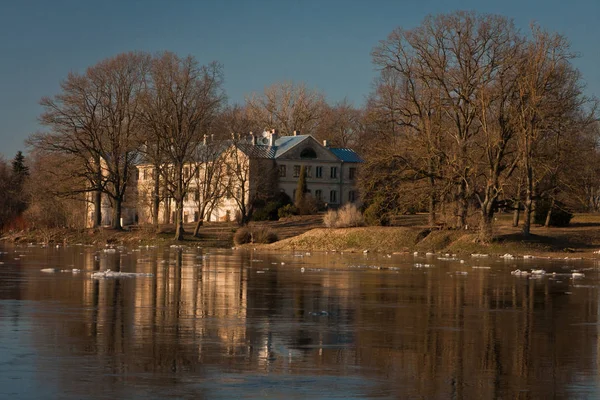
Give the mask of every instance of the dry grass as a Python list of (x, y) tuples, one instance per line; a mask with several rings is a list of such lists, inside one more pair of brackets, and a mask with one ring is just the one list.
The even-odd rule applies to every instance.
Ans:
[[(367, 227), (332, 229), (324, 229), (322, 216), (298, 216), (279, 221), (260, 222), (250, 223), (251, 228), (263, 227), (276, 233), (280, 240), (264, 248), (279, 250), (293, 249), (396, 252), (411, 251), (447, 251), (455, 253), (524, 254), (573, 256), (592, 257), (594, 251), (600, 249), (600, 214), (576, 214), (569, 227), (557, 228), (532, 227), (532, 235), (525, 239), (519, 229), (511, 226), (511, 215), (498, 215), (494, 228), (495, 240), (488, 244), (477, 243), (477, 232), (473, 230), (463, 231), (430, 229), (425, 226), (426, 215), (397, 216), (395, 223), (403, 226), (385, 227)], [(5, 236), (4, 240), (25, 242), (78, 243), (173, 244), (173, 226), (163, 226), (159, 234), (150, 229), (136, 229), (131, 231), (117, 232), (109, 229), (81, 230), (56, 229), (51, 231), (34, 231), (18, 232)], [(185, 241), (205, 247), (230, 247), (233, 243), (233, 235), (238, 226), (233, 223), (207, 223), (201, 228), (199, 237), (192, 237), (194, 225), (186, 225)]]

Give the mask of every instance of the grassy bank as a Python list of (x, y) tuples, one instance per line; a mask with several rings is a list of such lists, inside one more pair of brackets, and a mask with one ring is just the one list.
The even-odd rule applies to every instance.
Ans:
[(595, 251), (600, 249), (600, 214), (581, 214), (575, 216), (571, 226), (563, 228), (547, 228), (534, 226), (529, 237), (523, 236), (519, 227), (512, 227), (510, 215), (504, 215), (497, 218), (495, 226), (495, 238), (491, 243), (485, 244), (477, 241), (477, 232), (472, 230), (463, 231), (430, 229), (424, 226), (424, 220), (415, 222), (413, 226), (390, 227), (370, 227), (335, 229), (315, 229), (298, 236), (263, 246), (263, 248), (273, 250), (286, 250), (297, 249), (319, 251), (344, 251), (409, 252), (415, 251), (448, 252), (460, 254), (482, 253), (491, 254), (507, 254), (522, 255), (526, 254), (551, 256), (592, 257)]
[[(271, 222), (252, 223), (273, 230), (280, 240), (270, 245), (251, 244), (247, 246), (276, 251), (301, 250), (322, 251), (364, 251), (392, 253), (417, 251), (448, 252), (463, 254), (477, 253), (522, 255), (526, 254), (551, 256), (590, 257), (596, 256), (593, 252), (600, 249), (600, 214), (577, 214), (568, 228), (546, 228), (534, 226), (530, 237), (524, 238), (519, 227), (511, 227), (511, 215), (500, 215), (495, 222), (495, 238), (489, 245), (477, 242), (477, 232), (473, 230), (460, 231), (431, 229), (426, 226), (426, 215), (400, 216), (396, 222), (400, 226), (388, 227), (369, 227), (334, 229), (323, 228), (321, 216), (309, 216)], [(207, 223), (201, 228), (199, 237), (192, 236), (194, 225), (185, 225), (186, 233), (184, 243), (173, 241), (174, 226), (163, 226), (159, 233), (150, 228), (138, 228), (127, 231), (114, 231), (109, 229), (79, 230), (58, 229), (52, 230), (32, 230), (7, 234), (2, 239), (10, 242), (73, 244), (77, 243), (103, 245), (108, 244), (140, 245), (151, 244), (157, 245), (186, 244), (195, 246), (227, 248), (233, 246), (233, 235), (238, 226), (233, 223)]]

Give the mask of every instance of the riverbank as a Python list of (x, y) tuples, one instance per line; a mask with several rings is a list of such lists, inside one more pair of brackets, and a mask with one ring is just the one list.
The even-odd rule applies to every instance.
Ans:
[[(457, 231), (453, 230), (433, 229), (426, 227), (426, 215), (401, 216), (396, 222), (400, 226), (388, 227), (367, 227), (332, 229), (323, 228), (321, 216), (299, 217), (281, 221), (252, 223), (277, 233), (279, 240), (272, 244), (250, 244), (242, 246), (271, 251), (286, 251), (297, 250), (395, 253), (410, 252), (448, 252), (458, 254), (535, 255), (540, 256), (598, 258), (594, 252), (600, 249), (600, 214), (577, 214), (568, 228), (554, 228), (532, 227), (532, 235), (527, 238), (522, 235), (519, 228), (512, 227), (510, 215), (500, 215), (495, 222), (495, 239), (489, 244), (478, 243), (476, 230)], [(233, 236), (238, 226), (234, 223), (207, 223), (201, 228), (199, 237), (192, 236), (194, 225), (187, 225), (183, 243), (173, 240), (174, 226), (163, 226), (158, 233), (154, 229), (140, 227), (123, 231), (103, 229), (72, 230), (68, 229), (34, 230), (13, 233), (3, 236), (0, 240), (19, 243), (91, 244), (100, 245), (110, 244), (133, 245), (162, 245), (181, 244), (205, 247), (230, 248), (233, 244)]]
[(510, 215), (499, 216), (496, 221), (493, 241), (487, 244), (478, 242), (476, 229), (460, 231), (452, 230), (430, 229), (423, 225), (392, 227), (367, 227), (336, 229), (317, 228), (297, 236), (267, 245), (261, 245), (260, 249), (281, 251), (287, 250), (370, 252), (401, 253), (406, 252), (446, 252), (458, 254), (529, 255), (556, 257), (573, 257), (596, 258), (600, 255), (593, 253), (600, 249), (600, 214), (577, 214), (569, 227), (557, 228), (532, 227), (532, 234), (526, 238), (521, 232), (520, 227), (512, 227)]

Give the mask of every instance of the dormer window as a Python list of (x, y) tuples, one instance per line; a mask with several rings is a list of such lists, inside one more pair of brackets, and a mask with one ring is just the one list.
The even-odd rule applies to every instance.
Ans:
[(300, 154), (300, 158), (303, 159), (316, 159), (317, 157), (315, 150), (309, 147), (302, 150), (302, 151)]

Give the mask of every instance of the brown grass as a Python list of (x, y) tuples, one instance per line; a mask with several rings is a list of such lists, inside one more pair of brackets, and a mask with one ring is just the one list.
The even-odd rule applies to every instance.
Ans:
[[(526, 239), (521, 233), (519, 228), (511, 227), (511, 215), (498, 215), (494, 228), (495, 239), (489, 245), (477, 242), (477, 230), (460, 231), (428, 228), (426, 224), (426, 215), (397, 216), (394, 227), (367, 227), (332, 229), (323, 228), (322, 216), (296, 216), (281, 221), (253, 222), (249, 227), (263, 227), (276, 233), (281, 241), (263, 247), (267, 249), (280, 250), (292, 249), (397, 252), (414, 251), (444, 251), (456, 253), (523, 254), (562, 256), (592, 257), (594, 251), (600, 249), (600, 214), (576, 214), (569, 227), (557, 228), (532, 227), (532, 235)], [(26, 242), (74, 243), (173, 244), (173, 226), (165, 225), (158, 234), (152, 229), (140, 228), (129, 231), (117, 232), (109, 229), (81, 230), (56, 229), (51, 231), (22, 231), (6, 235), (3, 240)], [(233, 235), (238, 226), (233, 223), (205, 223), (198, 238), (192, 236), (193, 224), (186, 225), (185, 242), (208, 247), (232, 247)]]

